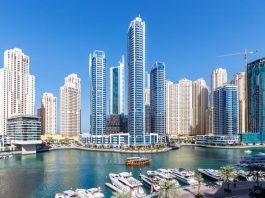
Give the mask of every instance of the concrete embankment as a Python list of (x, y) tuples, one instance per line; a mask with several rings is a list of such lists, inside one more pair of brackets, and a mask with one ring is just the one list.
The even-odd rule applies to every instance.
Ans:
[(84, 150), (88, 151), (103, 152), (108, 152), (125, 153), (132, 153), (130, 154), (134, 153), (147, 154), (151, 154), (167, 152), (171, 150), (171, 148), (167, 148), (160, 150), (129, 150), (110, 149), (99, 149), (93, 148), (77, 147), (54, 147), (49, 149), (50, 151), (55, 150), (71, 149)]

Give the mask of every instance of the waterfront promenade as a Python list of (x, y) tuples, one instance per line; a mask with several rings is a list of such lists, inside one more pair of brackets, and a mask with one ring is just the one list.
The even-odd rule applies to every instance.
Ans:
[(89, 148), (81, 146), (59, 146), (61, 147), (56, 146), (58, 147), (53, 147), (48, 149), (47, 151), (57, 150), (72, 149), (83, 150), (88, 151), (105, 152), (123, 153), (141, 153), (145, 154), (160, 153), (167, 152), (171, 150), (172, 149), (167, 147), (162, 149), (144, 150), (127, 150), (111, 148)]
[[(249, 198), (250, 189), (253, 189), (253, 186), (257, 183), (255, 182), (235, 182), (236, 186), (234, 186), (234, 182), (230, 182), (230, 188), (233, 192), (225, 192), (223, 189), (227, 187), (227, 183), (223, 183), (223, 185), (222, 186), (215, 184), (207, 185), (205, 184), (201, 185), (201, 194), (206, 198), (221, 198), (228, 197), (245, 198)], [(179, 198), (190, 198), (195, 196), (198, 192), (198, 188), (197, 186), (193, 186), (191, 187), (183, 187), (179, 192)], [(265, 181), (261, 181), (262, 186), (265, 186)]]

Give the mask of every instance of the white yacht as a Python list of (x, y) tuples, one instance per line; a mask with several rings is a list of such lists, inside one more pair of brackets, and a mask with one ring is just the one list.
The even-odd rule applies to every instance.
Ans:
[(57, 193), (55, 196), (55, 198), (75, 198), (76, 196), (76, 195), (75, 191), (71, 190), (67, 190), (62, 193)]
[(141, 198), (146, 196), (146, 195), (142, 187), (142, 183), (138, 180), (132, 177), (132, 174), (128, 172), (121, 172), (123, 173), (115, 174), (109, 174), (110, 179), (113, 185), (115, 186), (124, 192), (129, 193), (130, 193), (133, 198)]
[(210, 178), (214, 180), (220, 180), (221, 176), (220, 178), (220, 172), (219, 170), (211, 169), (198, 169), (198, 171), (204, 175), (209, 177)]
[(177, 187), (181, 186), (180, 185), (178, 181), (177, 181), (175, 176), (170, 173), (169, 170), (165, 169), (157, 169), (159, 170), (155, 171), (157, 175), (158, 176), (163, 180), (169, 180), (174, 182), (176, 186)]
[(248, 149), (248, 150), (243, 151), (247, 154), (248, 154), (252, 153), (252, 151)]
[(153, 176), (151, 176), (140, 174), (140, 176), (143, 182), (149, 186), (151, 190), (151, 192), (156, 191), (158, 191), (160, 187), (159, 184), (159, 183), (161, 180), (161, 178), (155, 175)]
[(156, 172), (157, 175), (164, 179), (175, 179), (175, 176), (170, 173), (167, 169), (158, 169)]
[(251, 165), (252, 164), (260, 164), (265, 163), (265, 153), (260, 153), (252, 156), (248, 156), (244, 157), (244, 159), (239, 163), (243, 164), (247, 164)]
[(76, 191), (75, 191), (78, 197), (79, 198), (104, 198), (104, 194), (102, 193), (100, 188), (92, 188), (88, 189), (76, 189)]
[(177, 168), (173, 169), (169, 169), (169, 173), (170, 173), (176, 177), (176, 179), (186, 184), (191, 185), (197, 185), (198, 183), (195, 179), (195, 175), (194, 171), (189, 171), (185, 169), (181, 168)]

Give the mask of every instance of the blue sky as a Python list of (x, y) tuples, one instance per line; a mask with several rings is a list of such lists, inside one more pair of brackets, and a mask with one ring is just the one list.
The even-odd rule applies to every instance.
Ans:
[(115, 65), (123, 54), (127, 56), (127, 31), (130, 21), (140, 14), (146, 23), (147, 51), (147, 70), (150, 70), (152, 64), (157, 60), (166, 62), (166, 78), (175, 82), (181, 78), (185, 77), (192, 80), (202, 77), (206, 80), (209, 86), (211, 71), (220, 66), (226, 68), (230, 80), (233, 74), (244, 69), (243, 56), (237, 56), (221, 58), (217, 58), (218, 55), (250, 49), (259, 49), (258, 54), (250, 56), (250, 60), (265, 56), (265, 18), (264, 14), (265, 0), (259, 0), (163, 0), (124, 0), (103, 0), (99, 1), (91, 0), (47, 0), (39, 1), (27, 0), (23, 1), (17, 0), (10, 1), (0, 1), (0, 67), (2, 67), (4, 50), (16, 47), (23, 49), (24, 53), (30, 56), (30, 73), (36, 76), (36, 108), (40, 108), (40, 99), (43, 92), (51, 92), (59, 97), (59, 87), (63, 85), (65, 76), (71, 73), (75, 73), (82, 79), (82, 131), (87, 131), (89, 127), (89, 90), (88, 67), (89, 54), (96, 49), (105, 50), (107, 61), (107, 74), (109, 74), (109, 67)]

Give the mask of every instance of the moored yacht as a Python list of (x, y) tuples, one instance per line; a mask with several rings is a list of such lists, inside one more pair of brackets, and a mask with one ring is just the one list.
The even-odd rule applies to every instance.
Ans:
[(208, 177), (214, 180), (220, 180), (220, 174), (219, 170), (211, 169), (198, 169), (199, 172)]
[(260, 153), (252, 156), (248, 156), (244, 157), (244, 159), (239, 163), (244, 164), (249, 164), (247, 165), (256, 164), (260, 164), (265, 163), (265, 153)]
[(158, 176), (163, 180), (169, 180), (175, 183), (176, 187), (179, 187), (180, 185), (178, 181), (177, 181), (175, 176), (170, 173), (167, 169), (157, 169), (159, 170), (155, 171), (157, 175)]
[(198, 183), (195, 179), (195, 175), (194, 171), (189, 171), (183, 168), (176, 168), (174, 169), (169, 169), (169, 173), (175, 176), (177, 180), (178, 180), (186, 184), (191, 185), (197, 185)]
[(138, 180), (132, 177), (132, 174), (128, 172), (121, 172), (123, 173), (115, 174), (109, 174), (110, 179), (113, 185), (115, 186), (122, 191), (128, 193), (130, 193), (131, 197), (137, 198), (141, 198), (146, 196), (146, 195), (142, 187), (142, 183)]
[(160, 180), (161, 182), (161, 178), (155, 175), (153, 176), (151, 176), (140, 174), (140, 178), (141, 178), (143, 182), (149, 186), (151, 190), (151, 192), (156, 191), (160, 188), (159, 183)]
[(75, 191), (71, 190), (67, 190), (62, 193), (57, 193), (55, 196), (55, 198), (75, 198), (76, 196), (76, 195)]
[(75, 191), (78, 197), (79, 198), (104, 198), (104, 194), (102, 193), (100, 188), (92, 188), (88, 189), (76, 189), (76, 191)]

